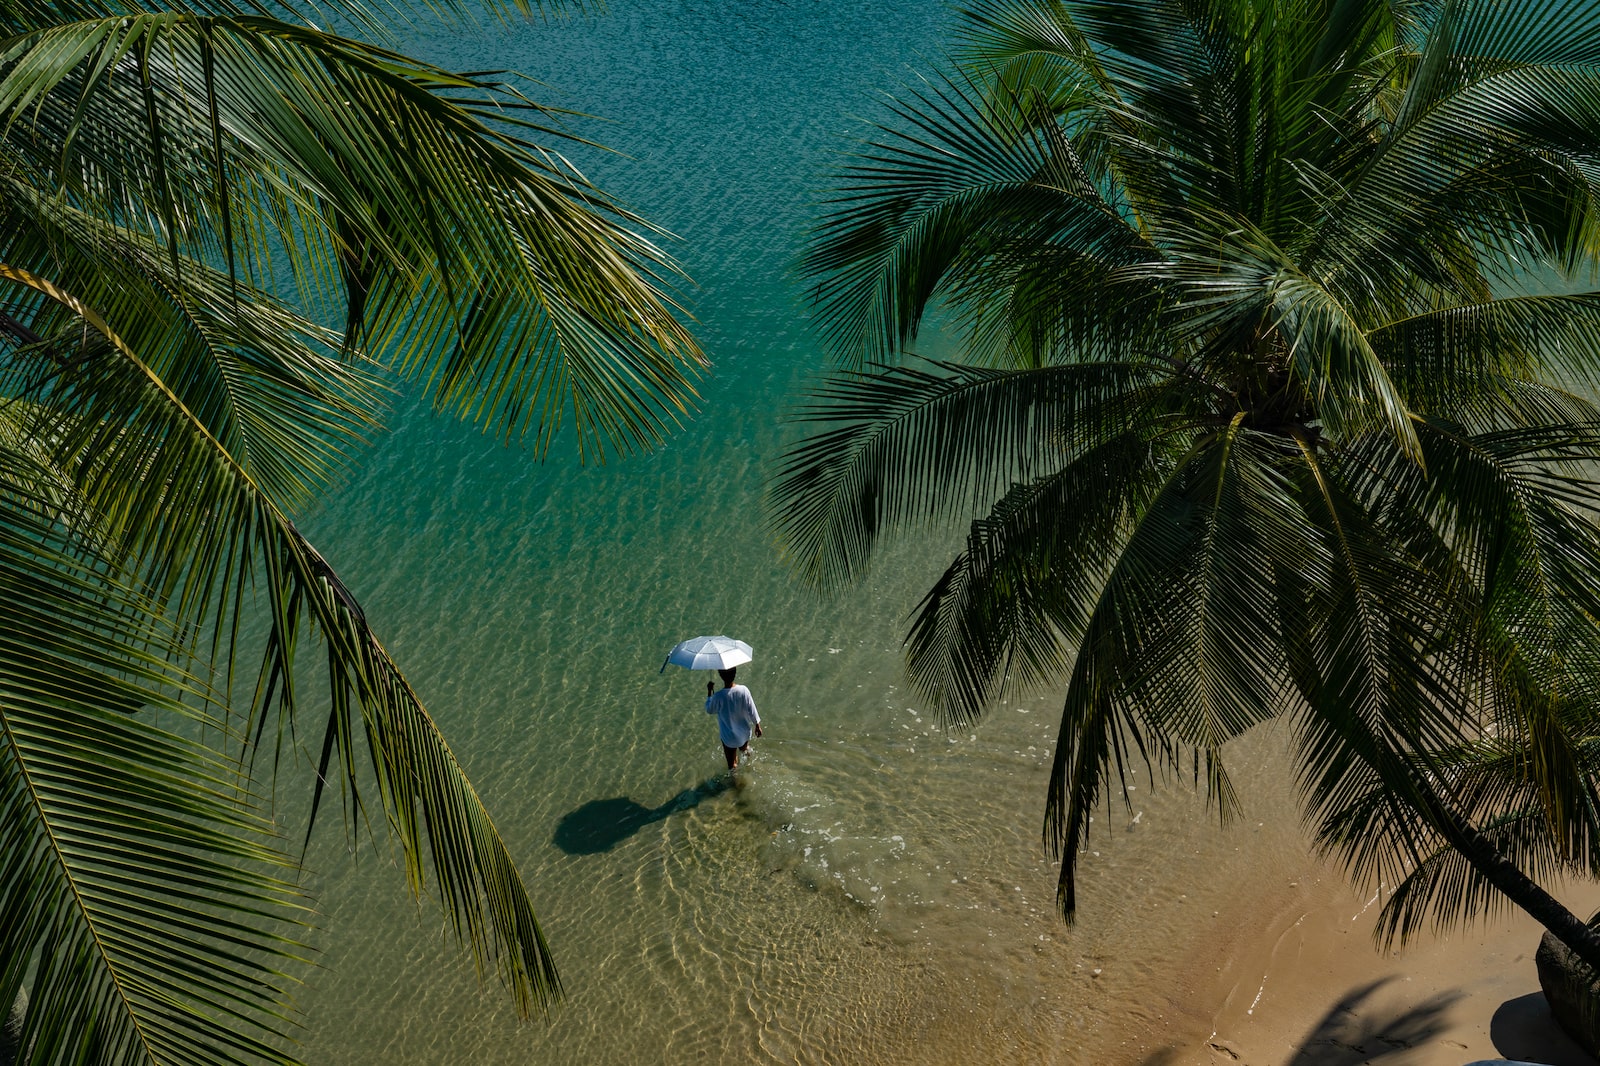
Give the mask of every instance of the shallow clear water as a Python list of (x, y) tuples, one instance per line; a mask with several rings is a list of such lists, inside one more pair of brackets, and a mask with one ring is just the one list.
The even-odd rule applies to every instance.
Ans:
[[(1081, 925), (1069, 930), (1050, 914), (1055, 875), (1037, 840), (1058, 696), (1007, 701), (977, 731), (946, 736), (905, 690), (898, 659), (903, 620), (954, 542), (944, 534), (894, 546), (867, 582), (831, 599), (801, 589), (783, 571), (760, 519), (761, 481), (786, 431), (777, 418), (822, 361), (790, 268), (811, 204), (883, 90), (937, 53), (949, 12), (936, 3), (617, 1), (605, 17), (407, 40), (407, 46), (454, 67), (514, 69), (546, 83), (531, 94), (615, 120), (594, 133), (627, 154), (583, 161), (591, 176), (683, 239), (673, 248), (699, 286), (689, 297), (715, 371), (703, 382), (704, 410), (661, 451), (588, 470), (559, 453), (548, 464), (408, 407), (344, 492), (304, 524), (356, 593), (466, 765), (524, 871), (566, 983), (567, 999), (551, 1021), (520, 1024), (497, 988), (482, 990), (430, 904), (413, 905), (383, 845), (350, 860), (331, 821), (312, 855), (326, 926), (322, 964), (304, 996), (304, 1054), (317, 1063), (1115, 1061), (1091, 1056), (1165, 1009), (1167, 977), (1207, 934), (1242, 879), (1271, 879), (1280, 854), (1298, 854), (1292, 823), (1280, 813), (1220, 835), (1182, 788), (1138, 792), (1091, 843)], [(701, 712), (705, 675), (656, 671), (676, 639), (723, 631), (753, 643), (757, 661), (743, 670), (769, 730), (739, 788), (725, 787), (714, 723)], [(1238, 772), (1265, 808), (1281, 812), (1282, 782), (1270, 757)]]

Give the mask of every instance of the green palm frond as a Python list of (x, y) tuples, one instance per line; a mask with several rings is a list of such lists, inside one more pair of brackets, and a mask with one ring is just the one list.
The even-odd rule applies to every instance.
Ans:
[(1195, 773), (1206, 772), (1206, 791), (1224, 820), (1237, 808), (1237, 795), (1222, 761), (1225, 742), (1296, 704), (1291, 672), (1277, 630), (1275, 586), (1286, 569), (1312, 588), (1325, 584), (1333, 567), (1326, 550), (1283, 503), (1290, 487), (1282, 469), (1293, 455), (1266, 436), (1243, 430), (1237, 421), (1195, 442), (1136, 516), (1131, 534), (1116, 550), (1111, 571), (1097, 590), (1067, 686), (1061, 733), (1047, 795), (1045, 840), (1062, 864), (1057, 898), (1069, 920), (1075, 907), (1077, 854), (1102, 787), (1113, 775), (1125, 785), (1129, 765), (1124, 742), (1165, 772), (1178, 772), (1183, 754), (1191, 754)]
[(1071, 651), (1082, 638), (1094, 592), (1105, 578), (1102, 560), (1114, 556), (1127, 535), (1130, 516), (1144, 512), (1174, 459), (1160, 443), (1135, 433), (1126, 433), (1087, 448), (1058, 471), (1012, 488), (988, 516), (974, 521), (963, 549), (920, 604), (907, 637), (907, 672), (915, 688), (955, 725), (964, 726), (976, 721), (1006, 683), (1028, 688), (1056, 678), (1071, 668)]
[(1371, 427), (1382, 426), (1410, 456), (1420, 455), (1409, 408), (1378, 355), (1344, 302), (1324, 287), (1296, 272), (1282, 271), (1270, 287), (1275, 329), (1283, 334), (1295, 375), (1312, 398), (1323, 426), (1334, 435), (1348, 439)]
[(149, 233), (169, 251), (176, 284), (183, 256), (221, 264), (249, 285), (268, 287), (281, 260), (314, 306), (329, 300), (348, 312), (346, 336), (425, 385), (435, 404), (511, 438), (529, 437), (542, 455), (565, 424), (575, 428), (581, 453), (600, 457), (654, 444), (695, 402), (689, 377), (704, 362), (664, 285), (678, 273), (641, 222), (587, 182), (551, 145), (575, 141), (564, 116), (487, 77), (458, 75), (364, 43), (269, 19), (166, 14), (70, 23), (0, 41), (0, 118), (12, 131), (4, 147), (40, 195), (57, 196), (119, 224)]
[(798, 414), (801, 420), (834, 426), (789, 450), (769, 490), (775, 525), (788, 553), (808, 579), (818, 583), (847, 580), (860, 572), (879, 537), (905, 524), (981, 513), (1010, 482), (1125, 429), (1130, 419), (1149, 418), (1140, 411), (1138, 386), (1153, 379), (1151, 369), (1139, 363), (1073, 364), (1022, 371), (999, 371), (928, 362), (927, 367), (899, 366), (876, 373), (850, 374), (824, 385)]
[[(1357, 876), (1392, 889), (1374, 933), (1382, 944), (1406, 940), (1425, 926), (1444, 931), (1504, 906), (1507, 901), (1483, 869), (1465, 854), (1432, 815), (1448, 810), (1448, 817), (1472, 826), (1500, 855), (1533, 878), (1540, 880), (1574, 874), (1593, 876), (1600, 870), (1600, 806), (1591, 783), (1581, 817), (1570, 819), (1553, 840), (1542, 771), (1524, 744), (1510, 737), (1485, 738), (1431, 753), (1426, 763), (1412, 766), (1415, 781), (1424, 790), (1437, 790), (1427, 805), (1394, 803), (1384, 774), (1368, 774), (1366, 786), (1349, 789), (1345, 806), (1327, 810), (1318, 837), (1325, 848), (1341, 853)], [(1592, 716), (1592, 704), (1571, 703), (1560, 714), (1567, 726), (1581, 729)], [(1593, 773), (1596, 750), (1592, 735), (1575, 747), (1575, 758)]]
[[(1600, 876), (1600, 811), (1591, 792), (1585, 817), (1570, 823), (1581, 831), (1565, 840), (1563, 851), (1550, 848), (1550, 828), (1538, 778), (1523, 749), (1512, 743), (1483, 741), (1446, 756), (1442, 761), (1464, 806), (1481, 818), (1482, 831), (1500, 852), (1538, 881), (1572, 874)], [(1444, 932), (1483, 914), (1493, 914), (1507, 906), (1507, 900), (1464, 855), (1434, 834), (1434, 848), (1400, 879), (1380, 912), (1376, 933), (1381, 943), (1403, 942), (1426, 926)], [(1345, 815), (1353, 826), (1343, 834), (1352, 837), (1367, 818), (1384, 816), (1385, 810), (1370, 811), (1371, 797)], [(1592, 769), (1597, 754), (1595, 740), (1589, 739), (1578, 749), (1578, 759)]]
[[(225, 18), (256, 17), (280, 20), (316, 29), (341, 24), (356, 27), (365, 37), (393, 45), (396, 26), (413, 22), (420, 13), (442, 21), (474, 24), (483, 14), (498, 22), (529, 18), (550, 19), (603, 11), (605, 4), (594, 0), (330, 0), (196, 0), (179, 6), (182, 12)], [(169, 6), (141, 0), (0, 0), (0, 37), (24, 35), (45, 26), (106, 19), (132, 18), (174, 10)]]
[(1442, 287), (1455, 300), (1471, 299), (1474, 282), (1486, 270), (1499, 277), (1505, 264), (1523, 264), (1531, 253), (1569, 267), (1596, 254), (1596, 186), (1591, 157), (1600, 103), (1600, 73), (1581, 66), (1442, 61), (1440, 69), (1454, 73), (1428, 88), (1412, 78), (1400, 112), (1379, 138), (1361, 138), (1336, 158), (1306, 161), (1326, 171), (1301, 170), (1315, 179), (1317, 252), (1305, 258), (1306, 268), (1318, 271), (1334, 264), (1354, 277), (1381, 274), (1395, 288), (1422, 282)]
[[(0, 195), (0, 226), (0, 262), (43, 276), (103, 311), (107, 326), (130, 346), (257, 483), (285, 508), (301, 507), (333, 484), (348, 461), (376, 427), (382, 395), (376, 368), (340, 350), (341, 338), (258, 291), (243, 298), (225, 274), (186, 257), (175, 279), (163, 252), (149, 239), (97, 220), (11, 184)], [(82, 319), (41, 291), (14, 284), (4, 287), (11, 313), (29, 321), (31, 332), (48, 336), (50, 344), (16, 347), (11, 360), (0, 368), (0, 388), (5, 395), (38, 399), (36, 435), (50, 440), (55, 398), (71, 394), (75, 377), (91, 372), (83, 363), (106, 354), (85, 350)]]
[(174, 661), (183, 659), (175, 635), (156, 605), (107, 578), (51, 514), (59, 500), (33, 491), (51, 478), (22, 453), (0, 447), (0, 853), (0, 999), (11, 1003), (26, 982), (31, 998), (21, 1042), (33, 1061), (59, 1063), (290, 1062), (280, 1040), (296, 980), (308, 957), (294, 935), (309, 913), (294, 886), (295, 864), (280, 851), (271, 822), (253, 808), (235, 762), (195, 739), (201, 732), (223, 737), (221, 724), (195, 713), (183, 697), (205, 694)]
[(826, 204), (815, 244), (805, 254), (802, 267), (816, 282), (816, 298), (822, 309), (824, 338), (840, 356), (857, 363), (893, 356), (916, 335), (926, 308), (943, 290), (964, 280), (990, 291), (999, 286), (984, 265), (1014, 249), (1024, 253), (1050, 246), (1072, 247), (1111, 266), (1136, 260), (1144, 244), (1115, 208), (1105, 201), (1070, 141), (1052, 126), (1040, 126), (1025, 108), (986, 108), (972, 86), (949, 82), (931, 85), (894, 108), (907, 129), (881, 128), (882, 138), (862, 151), (838, 196)]
[[(1043, 90), (1048, 99), (1080, 82), (1087, 85), (1087, 93), (1118, 99), (1118, 84), (1100, 62), (1099, 51), (1073, 20), (1067, 6), (1059, 0), (1023, 3), (1010, 3), (981, 0), (968, 6), (963, 21), (955, 30), (959, 44), (957, 54), (965, 69), (992, 71), (997, 80), (1007, 85), (1013, 99), (1024, 85)], [(1093, 96), (1070, 95), (1069, 100), (1087, 106)]]
[(1600, 487), (1582, 473), (1579, 462), (1600, 451), (1600, 426), (1592, 423), (1483, 433), (1469, 438), (1430, 427), (1428, 451), (1441, 461), (1430, 488), (1437, 527), (1448, 531), (1456, 551), (1479, 580), (1484, 616), (1481, 633), (1496, 699), (1495, 729), (1498, 739), (1515, 744), (1532, 766), (1547, 827), (1563, 853), (1592, 816), (1596, 796), (1592, 769), (1577, 757), (1588, 738), (1589, 721), (1561, 712), (1576, 700), (1580, 706), (1595, 694), (1589, 672), (1600, 659), (1600, 633), (1592, 622), (1600, 602), (1591, 577), (1600, 561), (1600, 531), (1593, 520), (1600, 511)]
[[(1463, 849), (1472, 834), (1532, 878), (1600, 869), (1600, 804), (1593, 745), (1600, 640), (1592, 615), (1596, 530), (1593, 521), (1596, 485), (1569, 473), (1576, 455), (1591, 463), (1596, 444), (1592, 423), (1524, 427), (1469, 436), (1430, 424), (1420, 428), (1430, 475), (1389, 478), (1386, 506), (1427, 521), (1410, 523), (1419, 573), (1448, 571), (1448, 587), (1414, 601), (1432, 632), (1389, 641), (1389, 664), (1410, 664), (1386, 686), (1389, 705), (1381, 716), (1340, 713), (1343, 702), (1308, 686), (1321, 713), (1305, 716), (1302, 734), (1307, 759), (1302, 764), (1322, 846), (1339, 853), (1357, 876), (1397, 887), (1380, 918), (1379, 939), (1407, 938), (1431, 920), (1438, 929), (1493, 910), (1501, 898), (1491, 873)], [(1405, 596), (1390, 593), (1382, 602), (1403, 608)], [(1453, 709), (1454, 723), (1436, 721), (1440, 709)]]
[(272, 706), (291, 719), (297, 712), (295, 649), (303, 627), (318, 633), (327, 649), (332, 703), (316, 786), (354, 773), (362, 734), (383, 809), (405, 853), (408, 882), (419, 895), (430, 881), (458, 935), (471, 948), (481, 968), (494, 967), (524, 1013), (545, 1008), (560, 985), (520, 877), (486, 810), (418, 698), (368, 625), (364, 614), (336, 573), (202, 422), (99, 314), (73, 295), (24, 271), (0, 265), (0, 275), (43, 294), (77, 314), (102, 339), (92, 358), (80, 359), (72, 381), (55, 381), (52, 465), (74, 474), (75, 488), (101, 514), (125, 516), (120, 541), (178, 609), (181, 623), (235, 633), (251, 581), (267, 595), (270, 630), (258, 701), (244, 734), (260, 735)]
[[(1495, 637), (1496, 604), (1487, 601), (1482, 562), (1447, 523), (1434, 526), (1412, 502), (1454, 476), (1445, 461), (1425, 478), (1414, 465), (1397, 457), (1383, 464), (1370, 449), (1341, 463), (1318, 465), (1323, 525), (1337, 536), (1341, 572), (1326, 605), (1300, 602), (1284, 627), (1295, 634), (1291, 659), (1307, 706), (1296, 716), (1300, 779), (1321, 847), (1340, 853), (1357, 876), (1394, 886), (1444, 843), (1457, 849), (1485, 842), (1473, 820), (1491, 821), (1501, 812), (1491, 792), (1464, 788), (1457, 756), (1495, 727), (1506, 744), (1517, 743), (1514, 717), (1552, 724), (1534, 705), (1547, 697), (1536, 689), (1508, 687), (1507, 678), (1525, 672), (1527, 652), (1538, 650), (1536, 633), (1517, 651)], [(1561, 788), (1562, 773), (1549, 763), (1538, 772), (1541, 784)]]
[(1600, 292), (1556, 295), (1521, 295), (1427, 311), (1387, 322), (1367, 332), (1368, 340), (1392, 374), (1400, 391), (1424, 408), (1454, 412), (1512, 388), (1508, 379), (1536, 380), (1548, 377), (1591, 389), (1600, 379)]
[[(1511, 907), (1509, 900), (1460, 852), (1441, 842), (1393, 887), (1378, 914), (1375, 936), (1384, 947), (1409, 940), (1424, 929), (1444, 934), (1474, 919), (1502, 914)], [(1537, 810), (1499, 816), (1483, 833), (1499, 851), (1523, 868), (1532, 878), (1543, 881), (1575, 872), (1569, 867), (1551, 861)], [(1577, 872), (1593, 874), (1596, 868)]]
[(1336, 438), (1349, 439), (1381, 426), (1408, 454), (1419, 454), (1410, 412), (1389, 372), (1369, 340), (1357, 310), (1337, 292), (1305, 275), (1268, 236), (1248, 225), (1229, 225), (1227, 218), (1209, 214), (1172, 233), (1168, 260), (1141, 269), (1166, 281), (1186, 309), (1183, 332), (1196, 338), (1194, 359), (1211, 380), (1238, 388), (1240, 375), (1238, 347), (1244, 342), (1270, 346), (1286, 380), (1282, 391), (1298, 391), (1322, 429)]
[(1325, 710), (1328, 728), (1367, 732), (1376, 744), (1433, 749), (1459, 737), (1460, 694), (1446, 690), (1445, 675), (1451, 664), (1438, 658), (1450, 636), (1467, 631), (1476, 604), (1459, 565), (1423, 522), (1407, 510), (1389, 507), (1395, 496), (1423, 479), (1423, 472), (1381, 438), (1369, 438), (1330, 458), (1306, 450), (1298, 500), (1326, 545), (1334, 570), (1327, 587), (1307, 590), (1311, 599), (1284, 596), (1281, 602), (1297, 612), (1315, 612), (1297, 627), (1298, 669), (1309, 671), (1298, 686), (1316, 695), (1309, 701)]

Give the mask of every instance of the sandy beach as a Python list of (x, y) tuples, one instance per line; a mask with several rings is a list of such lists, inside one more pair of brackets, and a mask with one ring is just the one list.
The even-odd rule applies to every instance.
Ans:
[[(1308, 856), (1303, 876), (1278, 886), (1274, 900), (1255, 894), (1233, 914), (1223, 914), (1223, 935), (1188, 960), (1175, 976), (1166, 1009), (1151, 1012), (1166, 1022), (1126, 1036), (1119, 1056), (1132, 1066), (1438, 1066), (1456, 1066), (1486, 1058), (1510, 1058), (1557, 1066), (1594, 1066), (1594, 1062), (1556, 1027), (1539, 987), (1533, 959), (1543, 930), (1530, 917), (1512, 910), (1447, 934), (1423, 935), (1402, 948), (1380, 953), (1371, 937), (1381, 901), (1373, 892), (1359, 893), (1331, 866)], [(1600, 886), (1574, 883), (1556, 891), (1563, 902), (1585, 917), (1600, 906)]]

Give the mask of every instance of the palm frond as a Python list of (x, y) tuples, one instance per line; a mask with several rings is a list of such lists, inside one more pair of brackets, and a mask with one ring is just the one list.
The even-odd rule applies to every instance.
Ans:
[[(1463, 683), (1460, 635), (1474, 630), (1482, 603), (1455, 558), (1413, 510), (1390, 505), (1424, 479), (1420, 469), (1386, 442), (1369, 441), (1332, 461), (1308, 453), (1307, 512), (1329, 542), (1333, 580), (1322, 589), (1308, 588), (1301, 597), (1282, 596), (1291, 666), (1304, 701), (1295, 718), (1300, 783), (1322, 846), (1341, 851), (1359, 876), (1394, 884), (1430, 850), (1433, 836), (1460, 821), (1429, 762), (1429, 753), (1454, 750), (1469, 742), (1478, 723), (1468, 704), (1470, 688)], [(1357, 832), (1342, 815), (1370, 792), (1386, 817)]]
[(1326, 580), (1318, 572), (1325, 551), (1279, 506), (1288, 488), (1279, 467), (1294, 457), (1261, 436), (1242, 429), (1238, 422), (1195, 441), (1138, 515), (1095, 599), (1072, 669), (1046, 806), (1045, 843), (1062, 861), (1057, 898), (1069, 919), (1075, 905), (1076, 863), (1092, 809), (1113, 772), (1125, 786), (1128, 761), (1125, 742), (1166, 773), (1179, 770), (1183, 753), (1191, 753), (1195, 773), (1206, 770), (1206, 792), (1225, 820), (1239, 802), (1221, 756), (1225, 742), (1292, 705), (1291, 676), (1276, 625), (1274, 566), (1289, 568), (1314, 585)]
[(1384, 287), (1403, 285), (1406, 273), (1444, 287), (1457, 301), (1476, 298), (1462, 284), (1482, 271), (1541, 257), (1568, 269), (1593, 258), (1597, 249), (1596, 177), (1590, 151), (1600, 124), (1600, 77), (1591, 67), (1442, 58), (1408, 82), (1406, 103), (1379, 140), (1354, 146), (1323, 179), (1316, 222), (1318, 251), (1304, 257), (1306, 269), (1318, 270), (1331, 259), (1354, 277), (1388, 275)]
[(1507, 379), (1552, 378), (1590, 388), (1600, 379), (1600, 292), (1556, 295), (1520, 295), (1429, 311), (1388, 322), (1367, 332), (1367, 339), (1396, 380), (1397, 387), (1429, 407), (1448, 413), (1479, 400), (1485, 392), (1498, 393), (1511, 387)]
[(85, 210), (152, 235), (171, 251), (176, 283), (182, 254), (229, 267), (250, 285), (271, 286), (277, 255), (315, 307), (329, 300), (353, 313), (345, 333), (426, 387), (436, 404), (510, 438), (530, 437), (542, 455), (565, 424), (575, 428), (581, 455), (600, 457), (656, 443), (695, 402), (690, 376), (704, 363), (665, 285), (678, 274), (645, 225), (586, 181), (549, 143), (577, 142), (561, 115), (484, 76), (461, 76), (352, 39), (268, 19), (167, 15), (75, 22), (12, 38), (0, 47), (0, 118), (12, 131), (5, 146), (40, 195), (65, 197)]
[(880, 374), (846, 373), (823, 384), (798, 418), (831, 427), (789, 450), (768, 491), (774, 521), (787, 553), (808, 578), (817, 583), (847, 580), (860, 572), (879, 536), (904, 524), (981, 513), (1015, 481), (1027, 479), (1033, 470), (1125, 429), (1151, 399), (1140, 391), (1160, 395), (1155, 372), (1137, 363), (1091, 363), (1006, 372), (928, 362), (928, 370), (912, 365), (884, 369)]
[[(1521, 745), (1499, 738), (1486, 738), (1452, 751), (1436, 753), (1432, 758), (1463, 816), (1482, 828), (1477, 831), (1500, 855), (1538, 881), (1573, 874), (1593, 876), (1600, 867), (1600, 834), (1595, 833), (1596, 819), (1590, 816), (1584, 834), (1564, 842), (1569, 849), (1553, 849), (1550, 826), (1540, 794), (1539, 773)], [(1392, 891), (1380, 912), (1374, 935), (1384, 946), (1407, 940), (1426, 927), (1442, 933), (1505, 908), (1509, 901), (1478, 866), (1413, 812), (1405, 810), (1417, 838), (1431, 847), (1414, 867), (1386, 886)], [(1393, 834), (1392, 829), (1374, 827), (1396, 812), (1373, 791), (1359, 797), (1338, 818), (1344, 823), (1339, 835), (1351, 839), (1376, 832)], [(1591, 767), (1597, 751), (1592, 739), (1582, 745), (1580, 758)]]
[[(1406, 942), (1424, 929), (1445, 934), (1475, 919), (1489, 918), (1509, 910), (1510, 902), (1462, 853), (1442, 842), (1395, 886), (1379, 911), (1373, 936), (1385, 948)], [(1550, 862), (1550, 854), (1540, 830), (1537, 810), (1500, 817), (1484, 829), (1484, 835), (1500, 852), (1537, 880), (1545, 880), (1572, 872), (1560, 864)]]
[(1095, 595), (1104, 579), (1101, 560), (1115, 555), (1134, 515), (1142, 513), (1173, 459), (1160, 444), (1133, 432), (1085, 449), (1059, 470), (1014, 487), (986, 517), (974, 521), (963, 549), (920, 604), (907, 637), (907, 673), (913, 685), (934, 708), (959, 727), (975, 721), (1006, 683), (1026, 687), (1056, 678), (1071, 668), (1071, 651), (1081, 639)]
[(1481, 649), (1497, 739), (1516, 744), (1530, 762), (1540, 787), (1539, 801), (1558, 851), (1569, 854), (1572, 841), (1600, 831), (1594, 819), (1598, 796), (1591, 767), (1578, 758), (1590, 730), (1586, 720), (1565, 714), (1562, 709), (1590, 686), (1579, 680), (1600, 653), (1600, 629), (1593, 621), (1597, 600), (1589, 568), (1600, 563), (1600, 537), (1592, 517), (1600, 511), (1600, 486), (1580, 468), (1600, 453), (1600, 426), (1567, 424), (1465, 436), (1429, 426), (1427, 451), (1440, 460), (1431, 488), (1434, 525), (1447, 532), (1457, 555), (1480, 582), (1483, 617), (1473, 636), (1485, 646)]
[(0, 447), (0, 853), (0, 999), (11, 1003), (25, 982), (31, 997), (21, 1040), (31, 1062), (72, 1063), (138, 1062), (287, 1063), (289, 996), (308, 957), (294, 935), (309, 915), (294, 885), (295, 865), (281, 852), (272, 823), (256, 809), (234, 762), (196, 739), (202, 731), (221, 737), (221, 726), (190, 708), (206, 691), (174, 663), (182, 658), (179, 641), (156, 604), (109, 579), (51, 515), (58, 501), (32, 489), (51, 478), (20, 452)]
[[(394, 44), (396, 27), (416, 21), (417, 15), (427, 15), (443, 23), (476, 23), (482, 15), (500, 23), (520, 18), (553, 19), (602, 11), (605, 5), (597, 0), (448, 0), (239, 0), (198, 0), (182, 5), (182, 10), (205, 16), (230, 18), (255, 16), (276, 19), (313, 28), (342, 24), (356, 27), (366, 37), (387, 44)], [(104, 19), (134, 18), (173, 10), (168, 6), (142, 0), (0, 0), (0, 38), (27, 34), (45, 26)]]
[[(101, 310), (107, 322), (250, 475), (285, 508), (299, 508), (333, 485), (349, 460), (376, 427), (381, 395), (376, 368), (341, 350), (341, 338), (258, 291), (240, 293), (225, 274), (185, 256), (175, 278), (165, 255), (150, 239), (101, 222), (12, 183), (0, 201), (18, 208), (0, 211), (0, 260), (37, 276), (50, 275), (59, 286)], [(84, 342), (82, 322), (74, 312), (38, 290), (9, 285), (11, 312), (27, 320), (31, 333), (50, 338), (51, 344), (16, 345), (0, 373), (0, 394), (45, 401), (59, 390), (70, 394), (73, 379), (96, 354)], [(35, 412), (39, 439), (50, 439), (53, 414), (46, 405)]]
[[(949, 82), (931, 85), (892, 106), (906, 128), (879, 127), (879, 139), (864, 149), (845, 177), (840, 193), (825, 204), (817, 235), (801, 266), (816, 281), (815, 294), (822, 311), (824, 339), (841, 358), (852, 364), (893, 357), (915, 337), (930, 303), (961, 279), (988, 289), (1005, 286), (990, 268), (1013, 250), (1026, 254), (1037, 248), (1070, 247), (1109, 266), (1138, 259), (1146, 250), (1143, 240), (1102, 196), (1073, 146), (1052, 124), (1036, 122), (1027, 106), (996, 108), (984, 104), (975, 85)], [(1088, 310), (1070, 305), (1053, 309), (1054, 316), (1091, 319)], [(1070, 299), (1071, 289), (1053, 290)]]
[(524, 1013), (546, 1007), (560, 985), (524, 885), (485, 808), (417, 696), (374, 634), (362, 610), (335, 572), (216, 438), (96, 311), (59, 287), (16, 268), (0, 266), (0, 275), (42, 293), (71, 310), (104, 339), (103, 358), (85, 360), (69, 391), (61, 382), (52, 398), (57, 420), (51, 464), (73, 476), (75, 487), (98, 513), (121, 516), (120, 542), (178, 611), (179, 623), (233, 633), (249, 582), (259, 582), (267, 598), (270, 629), (262, 683), (247, 735), (261, 736), (272, 705), (291, 718), (297, 714), (295, 650), (302, 627), (311, 626), (327, 647), (331, 705), (317, 787), (354, 770), (361, 733), (386, 816), (405, 853), (408, 882), (419, 894), (430, 879), (446, 914), (482, 968), (494, 967)]

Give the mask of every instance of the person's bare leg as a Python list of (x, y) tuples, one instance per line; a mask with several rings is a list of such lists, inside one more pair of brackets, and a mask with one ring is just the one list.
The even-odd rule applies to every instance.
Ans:
[(723, 749), (728, 768), (731, 770), (737, 768), (740, 749), (724, 746)]

